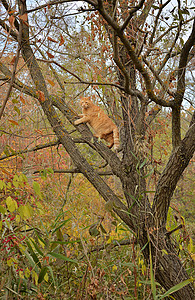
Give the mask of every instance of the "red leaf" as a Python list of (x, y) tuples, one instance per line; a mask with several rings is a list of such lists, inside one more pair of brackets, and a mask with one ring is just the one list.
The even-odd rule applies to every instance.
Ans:
[(26, 13), (22, 15), (18, 15), (19, 19), (23, 20), (25, 22), (27, 22), (28, 18), (28, 17), (27, 13)]
[(25, 104), (25, 100), (20, 94), (20, 101), (24, 104)]
[(40, 102), (44, 102), (45, 101), (45, 97), (43, 92), (39, 90), (37, 91), (36, 92), (36, 93)]
[(54, 59), (54, 55), (53, 55), (47, 51), (46, 54), (47, 52), (48, 57), (52, 59), (53, 57)]
[(16, 57), (17, 56), (14, 56), (11, 61), (10, 64), (13, 65), (14, 65)]
[(50, 37), (46, 38), (50, 41), (57, 43), (59, 42)]
[(65, 41), (62, 35), (60, 37), (60, 41), (59, 46), (63, 45)]

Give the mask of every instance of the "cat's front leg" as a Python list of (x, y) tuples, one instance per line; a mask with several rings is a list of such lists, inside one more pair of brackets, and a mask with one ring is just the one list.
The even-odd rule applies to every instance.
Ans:
[(79, 125), (79, 124), (88, 122), (90, 120), (85, 116), (83, 116), (83, 117), (79, 119), (74, 122), (75, 125)]

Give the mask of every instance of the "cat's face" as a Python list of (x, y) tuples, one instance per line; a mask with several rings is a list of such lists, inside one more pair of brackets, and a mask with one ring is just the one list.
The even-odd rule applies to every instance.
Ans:
[(90, 99), (89, 97), (83, 97), (82, 99), (81, 97), (80, 103), (81, 107), (86, 109), (90, 107), (93, 103)]

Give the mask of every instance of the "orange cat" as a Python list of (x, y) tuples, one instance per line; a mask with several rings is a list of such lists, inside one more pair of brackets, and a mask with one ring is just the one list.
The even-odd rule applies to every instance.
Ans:
[(119, 132), (117, 127), (111, 119), (106, 115), (102, 109), (93, 103), (90, 99), (90, 97), (84, 97), (80, 99), (80, 104), (82, 108), (82, 114), (79, 115), (80, 119), (77, 120), (73, 123), (76, 125), (83, 123), (87, 123), (94, 129), (96, 138), (97, 137), (102, 139), (111, 144), (107, 147), (111, 148), (114, 144), (114, 150), (117, 150), (119, 147)]

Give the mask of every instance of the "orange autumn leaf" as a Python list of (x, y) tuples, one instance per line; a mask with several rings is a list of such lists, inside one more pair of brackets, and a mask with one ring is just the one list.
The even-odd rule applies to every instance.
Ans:
[(50, 41), (57, 43), (59, 42), (54, 39), (50, 37), (46, 38)]
[(55, 84), (52, 80), (48, 79), (47, 80), (51, 86), (55, 86)]
[(70, 257), (71, 253), (71, 251), (69, 250), (66, 251), (66, 256), (69, 257)]
[(17, 56), (14, 56), (11, 61), (10, 64), (13, 65), (14, 65), (16, 57)]
[(14, 25), (15, 17), (12, 15), (10, 15), (8, 19), (9, 22), (12, 28), (14, 27)]
[(40, 134), (43, 135), (43, 132), (40, 130), (36, 130), (34, 131)]
[(20, 94), (20, 101), (24, 104), (25, 104), (25, 100)]
[(48, 52), (46, 52), (49, 58), (54, 58), (54, 55), (53, 55), (47, 51)]
[(18, 19), (20, 19), (26, 22), (27, 22), (28, 18), (28, 16), (26, 12), (25, 14), (17, 16), (20, 18)]
[(38, 99), (40, 102), (44, 102), (45, 101), (45, 97), (43, 92), (39, 90), (37, 92), (36, 90), (37, 97), (38, 95)]
[(9, 172), (5, 169), (1, 167), (1, 172), (2, 172), (8, 175), (11, 175), (11, 172)]
[(19, 124), (17, 121), (8, 119), (8, 121), (12, 123), (13, 124), (18, 126)]
[(16, 12), (16, 10), (12, 10), (8, 12), (9, 14), (10, 15)]
[(60, 37), (60, 41), (59, 46), (63, 45), (65, 41), (62, 35)]

